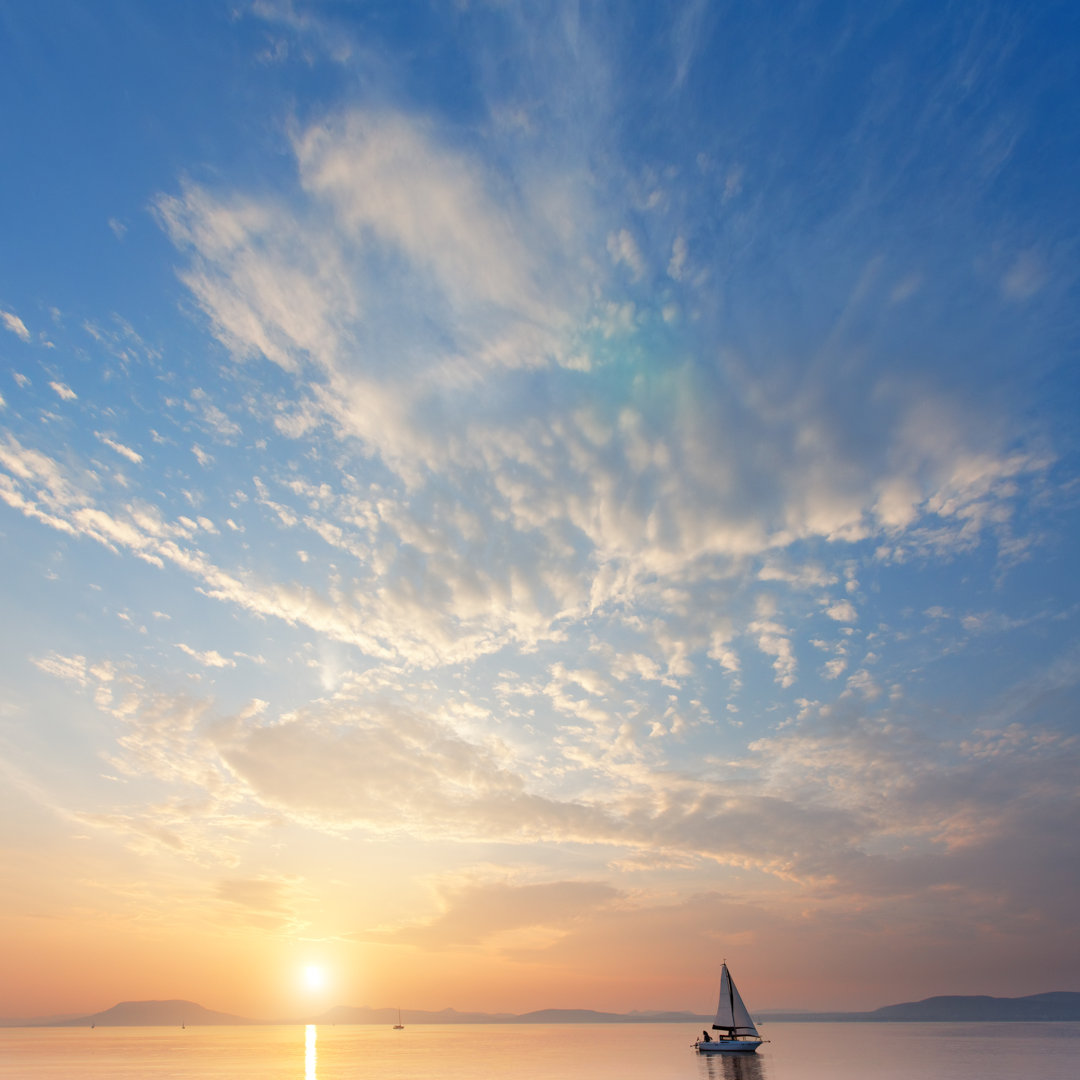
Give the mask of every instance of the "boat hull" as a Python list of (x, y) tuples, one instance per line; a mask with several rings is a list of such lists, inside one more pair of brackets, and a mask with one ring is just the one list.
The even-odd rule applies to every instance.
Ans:
[(747, 1054), (756, 1052), (763, 1040), (713, 1040), (709, 1042), (698, 1041), (693, 1044), (695, 1049), (701, 1053), (726, 1053)]

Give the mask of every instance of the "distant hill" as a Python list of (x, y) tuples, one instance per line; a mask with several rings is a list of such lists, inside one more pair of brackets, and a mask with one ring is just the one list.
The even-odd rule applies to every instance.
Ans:
[(870, 1015), (879, 1020), (928, 1020), (941, 1019), (945, 1016), (952, 1020), (993, 1021), (1029, 1021), (1080, 1020), (1080, 993), (1058, 991), (1017, 998), (998, 998), (987, 996), (936, 996), (917, 1002), (885, 1006)]
[(958, 996), (936, 996), (919, 1001), (890, 1005), (868, 1012), (844, 1013), (762, 1012), (759, 1016), (760, 1021), (817, 1022), (961, 1022), (965, 1021), (1000, 1022), (1080, 1021), (1080, 992), (1057, 991), (1016, 998), (999, 998), (982, 995)]
[(43, 1022), (40, 1026), (84, 1027), (95, 1026), (127, 1026), (244, 1025), (258, 1022), (240, 1017), (207, 1009), (196, 1003), (183, 1000), (166, 1000), (162, 1001), (131, 1001), (121, 1002), (107, 1010), (90, 1015)]

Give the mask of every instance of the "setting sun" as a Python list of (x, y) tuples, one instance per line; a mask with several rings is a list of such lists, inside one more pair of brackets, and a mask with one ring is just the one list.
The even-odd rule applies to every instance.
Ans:
[(313, 992), (324, 990), (327, 985), (327, 978), (325, 969), (317, 965), (307, 965), (303, 972), (303, 983), (306, 989)]

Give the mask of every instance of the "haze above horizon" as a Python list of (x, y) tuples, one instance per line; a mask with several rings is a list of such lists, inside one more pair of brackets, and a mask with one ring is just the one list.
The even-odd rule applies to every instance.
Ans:
[[(268, 1025), (283, 1023), (306, 1024), (379, 1024), (490, 1023), (679, 1022), (704, 1021), (714, 1014), (706, 1012), (639, 1009), (618, 1013), (579, 1008), (547, 1007), (525, 1013), (460, 1011), (451, 1006), (436, 1011), (408, 1008), (337, 1005), (318, 1013), (290, 1018), (245, 1017), (207, 1008), (200, 1003), (175, 998), (160, 1000), (125, 1000), (98, 1012), (50, 1017), (0, 1018), (1, 1026), (18, 1026), (21, 1022), (31, 1026), (191, 1026), (239, 1024)], [(1007, 997), (938, 995), (916, 1002), (895, 1003), (855, 1012), (827, 1012), (769, 1007), (754, 1010), (755, 1021), (834, 1020), (866, 1019), (908, 1021), (1080, 1021), (1080, 991), (1051, 991), (1018, 998)]]
[(7, 151), (0, 179), (0, 587), (0, 852), (0, 1016), (76, 1013), (85, 1001), (182, 996), (238, 1015), (313, 1015), (336, 1000), (413, 1001), (418, 1008), (524, 1013), (558, 1000), (601, 1011), (712, 1009), (725, 956), (749, 1004), (786, 1000), (822, 1012), (949, 993), (1018, 996), (1071, 985), (1080, 965), (1080, 618), (1077, 424), (1080, 9), (1063, 3), (856, 4), (375, 2), (0, 2), (0, 79)]

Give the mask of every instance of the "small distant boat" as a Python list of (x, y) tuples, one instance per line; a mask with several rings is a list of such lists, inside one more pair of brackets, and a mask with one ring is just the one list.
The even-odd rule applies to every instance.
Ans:
[(393, 1027), (394, 1030), (403, 1030), (404, 1026), (401, 1021), (401, 1012), (398, 1008), (398, 1021)]
[(725, 962), (722, 967), (718, 1007), (711, 1030), (721, 1033), (711, 1037), (707, 1031), (702, 1032), (703, 1038), (692, 1044), (696, 1050), (703, 1053), (753, 1053), (764, 1041), (759, 1034), (753, 1020), (736, 987)]

